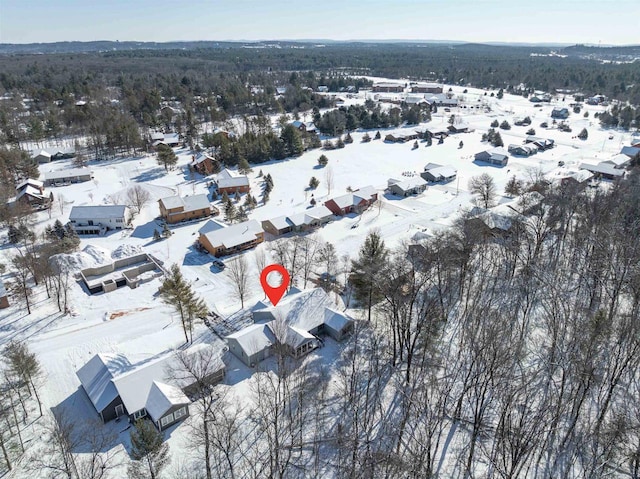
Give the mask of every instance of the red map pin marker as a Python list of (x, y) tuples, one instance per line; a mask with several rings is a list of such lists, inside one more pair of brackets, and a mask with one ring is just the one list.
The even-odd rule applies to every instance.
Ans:
[[(276, 306), (283, 296), (289, 284), (290, 276), (285, 267), (279, 264), (272, 264), (265, 267), (261, 272), (260, 279), (261, 284), (265, 293), (270, 300), (273, 306)], [(267, 276), (272, 272), (278, 272), (282, 277), (282, 283), (278, 286), (271, 286), (267, 281)]]

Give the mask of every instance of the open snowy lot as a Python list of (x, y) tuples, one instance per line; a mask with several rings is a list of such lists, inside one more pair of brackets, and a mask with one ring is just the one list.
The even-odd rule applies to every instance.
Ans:
[[(311, 150), (300, 157), (254, 165), (250, 178), (253, 194), (259, 201), (262, 182), (258, 172), (271, 175), (275, 184), (268, 203), (250, 212), (249, 217), (259, 221), (308, 209), (312, 195), (319, 204), (350, 189), (371, 185), (379, 190), (380, 202), (360, 216), (350, 215), (333, 221), (313, 234), (335, 245), (339, 255), (355, 257), (368, 231), (379, 230), (388, 246), (394, 247), (418, 233), (431, 233), (450, 224), (462, 210), (471, 207), (473, 199), (467, 188), (470, 177), (489, 172), (501, 193), (510, 177), (529, 179), (538, 169), (551, 176), (561, 160), (567, 168), (576, 169), (581, 162), (596, 163), (619, 153), (622, 146), (630, 143), (630, 133), (619, 131), (604, 131), (592, 116), (605, 108), (585, 105), (580, 114), (571, 113), (568, 122), (574, 132), (562, 132), (553, 127), (550, 112), (556, 106), (569, 106), (569, 97), (536, 107), (525, 98), (505, 94), (500, 101), (481, 90), (451, 87), (463, 105), (484, 105), (492, 111), (463, 108), (439, 109), (430, 123), (381, 131), (382, 139), (362, 143), (363, 131), (352, 132), (354, 142), (343, 149), (330, 151)], [(39, 288), (30, 316), (16, 304), (0, 312), (0, 344), (13, 339), (24, 340), (36, 352), (46, 371), (42, 397), (46, 408), (70, 407), (78, 417), (95, 417), (95, 412), (80, 388), (75, 371), (97, 352), (123, 352), (134, 360), (149, 359), (185, 343), (179, 317), (156, 295), (161, 279), (155, 279), (132, 290), (125, 286), (109, 293), (90, 296), (80, 283), (73, 283), (70, 292), (70, 314), (62, 315)], [(172, 237), (155, 243), (153, 233), (161, 228), (157, 200), (166, 196), (209, 193), (207, 178), (188, 173), (191, 152), (178, 148), (179, 166), (168, 172), (156, 163), (155, 155), (104, 162), (90, 161), (94, 181), (46, 189), (57, 199), (51, 211), (34, 214), (34, 228), (38, 233), (56, 220), (67, 223), (72, 206), (109, 204), (123, 199), (127, 189), (138, 183), (151, 193), (152, 200), (133, 221), (133, 228), (100, 236), (83, 237), (73, 264), (77, 267), (91, 266), (142, 251), (152, 254), (168, 267), (175, 262), (212, 310), (226, 318), (241, 309), (227, 273), (218, 271), (211, 263), (212, 257), (193, 248), (202, 221), (172, 227)], [(499, 130), (505, 145), (523, 143), (528, 128), (536, 129), (536, 136), (555, 140), (556, 147), (527, 158), (510, 157), (508, 165), (502, 168), (473, 162), (473, 155), (491, 147), (480, 140), (493, 120), (507, 120), (512, 126), (509, 131)], [(428, 162), (454, 166), (459, 178), (448, 184), (432, 185), (420, 196), (401, 198), (384, 192), (388, 179), (419, 174)], [(383, 142), (385, 135), (429, 128), (446, 129), (451, 113), (468, 124), (474, 131), (452, 135), (442, 143), (426, 147), (423, 141), (413, 150), (413, 142), (391, 144)], [(228, 368), (227, 383), (238, 398), (243, 397), (250, 370), (235, 360)], [(247, 306), (263, 298), (254, 249), (244, 253), (251, 269)], [(172, 427), (168, 443), (176, 457), (185, 449), (186, 426)], [(17, 250), (6, 241), (6, 230), (0, 238), (0, 263), (8, 264)], [(193, 335), (197, 342), (224, 344), (203, 325), (198, 325)], [(41, 166), (41, 173), (70, 167), (68, 159)], [(306, 188), (312, 175), (321, 182), (314, 192)], [(531, 126), (514, 126), (514, 120), (530, 116)], [(316, 160), (323, 153), (330, 159), (327, 167), (319, 167)], [(585, 142), (574, 137), (585, 127), (590, 135)], [(349, 102), (363, 102), (369, 93), (361, 93)], [(339, 346), (333, 344), (320, 353), (326, 355)], [(269, 255), (269, 241), (258, 247)], [(122, 432), (120, 442), (126, 442), (129, 433)], [(15, 472), (7, 477), (25, 477)], [(545, 121), (551, 128), (539, 127)], [(513, 201), (502, 196), (500, 202)]]

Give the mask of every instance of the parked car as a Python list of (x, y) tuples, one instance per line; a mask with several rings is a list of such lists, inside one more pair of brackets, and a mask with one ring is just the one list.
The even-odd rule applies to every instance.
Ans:
[(224, 263), (222, 261), (218, 260), (215, 260), (212, 262), (213, 266), (214, 266), (221, 270), (224, 270), (226, 267)]

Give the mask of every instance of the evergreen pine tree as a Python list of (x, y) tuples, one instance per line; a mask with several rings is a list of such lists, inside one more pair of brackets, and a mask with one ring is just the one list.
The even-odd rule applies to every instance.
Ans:
[(371, 318), (371, 310), (374, 304), (380, 301), (382, 297), (380, 289), (381, 279), (379, 276), (385, 264), (388, 253), (384, 243), (379, 233), (374, 231), (369, 234), (360, 250), (358, 258), (352, 261), (352, 268), (351, 281), (354, 287), (354, 296), (368, 311), (368, 318), (369, 322)]
[(159, 230), (155, 229), (154, 228), (153, 240), (156, 241), (160, 241), (162, 238), (162, 236)]
[(130, 464), (128, 472), (130, 477), (135, 479), (148, 477), (153, 478), (159, 478), (162, 471), (170, 462), (169, 447), (164, 441), (163, 434), (155, 428), (152, 422), (146, 419), (137, 420), (130, 433), (131, 445), (131, 456), (133, 460)]
[(237, 209), (234, 203), (228, 198), (227, 197), (227, 201), (223, 204), (223, 211), (225, 216), (225, 220), (230, 223), (231, 223), (236, 219), (237, 215)]
[(162, 236), (165, 238), (169, 238), (172, 234), (171, 230), (169, 228), (167, 223), (164, 223), (163, 226)]

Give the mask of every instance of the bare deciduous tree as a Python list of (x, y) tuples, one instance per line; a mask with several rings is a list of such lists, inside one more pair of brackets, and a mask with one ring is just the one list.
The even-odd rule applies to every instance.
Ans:
[(241, 308), (244, 308), (244, 301), (248, 292), (249, 266), (245, 256), (241, 254), (238, 257), (231, 261), (227, 261), (227, 267), (228, 275), (232, 282), (234, 287), (234, 292), (236, 297), (241, 303)]
[(126, 196), (127, 200), (126, 201), (127, 205), (133, 209), (136, 214), (139, 214), (144, 207), (148, 204), (151, 199), (151, 196), (148, 190), (141, 185), (134, 185), (127, 190)]

